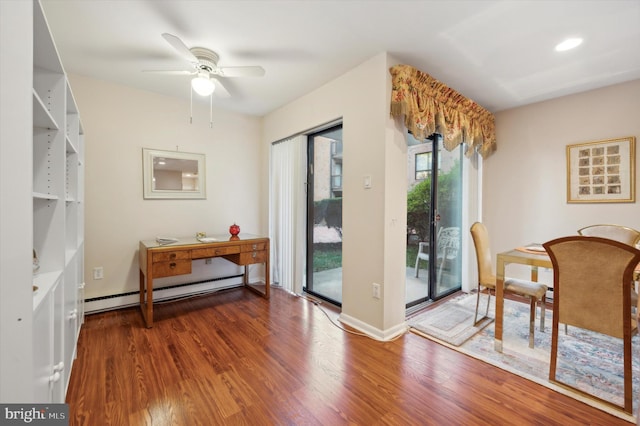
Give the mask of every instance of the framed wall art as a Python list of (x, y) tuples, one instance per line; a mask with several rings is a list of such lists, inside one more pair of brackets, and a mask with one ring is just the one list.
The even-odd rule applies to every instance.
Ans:
[(606, 202), (610, 203), (635, 202), (635, 137), (624, 137), (622, 138), (612, 139), (569, 145), (566, 149), (567, 163), (567, 203), (591, 203)]

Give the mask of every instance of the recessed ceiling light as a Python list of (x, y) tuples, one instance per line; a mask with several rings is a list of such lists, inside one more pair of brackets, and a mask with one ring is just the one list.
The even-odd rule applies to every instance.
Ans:
[(583, 38), (568, 38), (563, 41), (555, 46), (555, 50), (558, 51), (564, 51), (572, 49), (578, 46), (583, 42)]

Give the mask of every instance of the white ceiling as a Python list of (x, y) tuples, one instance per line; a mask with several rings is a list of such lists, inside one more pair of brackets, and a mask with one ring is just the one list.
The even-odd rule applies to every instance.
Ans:
[[(116, 0), (41, 0), (63, 63), (67, 72), (89, 76), (159, 93), (189, 99), (189, 76), (143, 73), (142, 70), (184, 66), (184, 60), (160, 35), (166, 32), (179, 36), (189, 47), (205, 47), (219, 53), (219, 66), (261, 65), (266, 71), (264, 78), (224, 78), (224, 85), (232, 95), (229, 99), (214, 98), (214, 106), (238, 112), (261, 116), (319, 87), (381, 52), (389, 52), (392, 56), (429, 74), (494, 112), (505, 109), (640, 78), (640, 0), (542, 0), (468, 1), (335, 0), (242, 1)], [(562, 53), (554, 52), (554, 45), (570, 35), (584, 37), (584, 43), (576, 49)]]

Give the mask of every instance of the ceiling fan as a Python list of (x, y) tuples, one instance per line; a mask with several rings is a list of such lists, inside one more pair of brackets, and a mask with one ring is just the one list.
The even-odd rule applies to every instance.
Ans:
[(195, 75), (191, 82), (192, 87), (195, 92), (202, 96), (208, 96), (212, 94), (217, 86), (221, 97), (230, 97), (229, 93), (218, 77), (259, 77), (264, 76), (265, 70), (260, 66), (249, 66), (221, 67), (217, 66), (219, 58), (218, 54), (208, 49), (199, 47), (188, 48), (180, 38), (174, 35), (167, 33), (163, 33), (162, 36), (181, 56), (189, 62), (190, 66), (188, 69), (152, 70), (146, 72), (156, 72), (172, 74), (178, 74)]

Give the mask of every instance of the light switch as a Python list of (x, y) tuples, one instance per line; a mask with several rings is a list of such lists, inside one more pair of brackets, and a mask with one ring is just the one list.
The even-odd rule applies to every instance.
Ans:
[(365, 175), (363, 180), (363, 184), (365, 189), (369, 189), (372, 187), (371, 176), (372, 175)]

